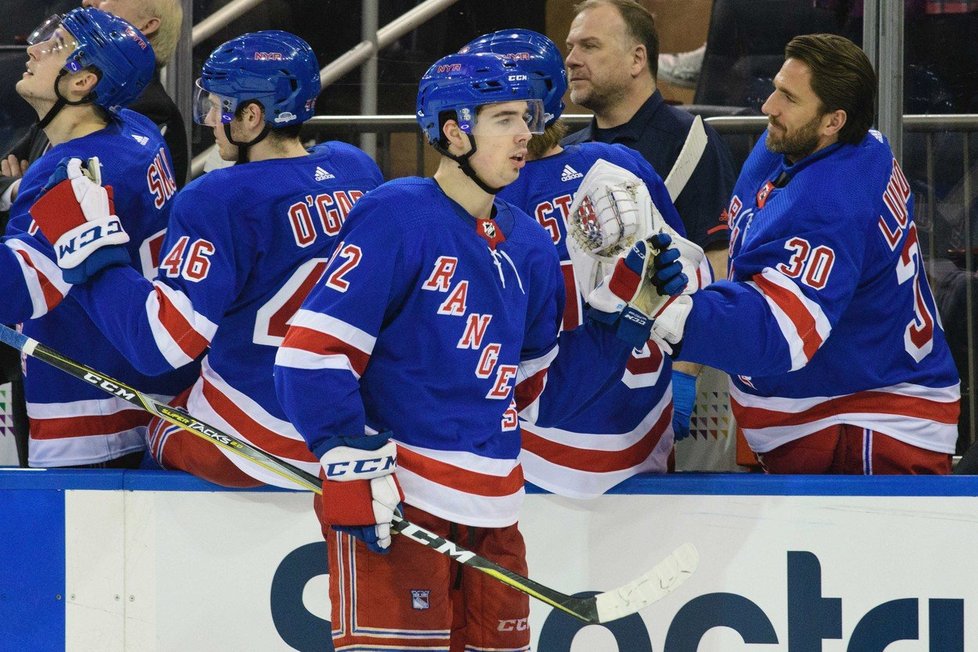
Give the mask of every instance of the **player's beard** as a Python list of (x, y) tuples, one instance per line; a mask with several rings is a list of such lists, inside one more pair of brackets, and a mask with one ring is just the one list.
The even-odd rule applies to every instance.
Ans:
[(769, 129), (764, 143), (770, 151), (783, 154), (790, 160), (797, 161), (814, 152), (818, 146), (820, 138), (818, 132), (822, 115), (818, 115), (810, 121), (793, 132), (789, 131), (776, 132)]

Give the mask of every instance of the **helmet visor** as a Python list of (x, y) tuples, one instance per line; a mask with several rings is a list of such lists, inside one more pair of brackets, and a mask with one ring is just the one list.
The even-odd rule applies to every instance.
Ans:
[(54, 14), (46, 19), (36, 28), (35, 28), (27, 38), (28, 45), (36, 45), (44, 42), (50, 39), (54, 34), (57, 29), (61, 26), (63, 18), (62, 14)]
[[(74, 51), (78, 44), (74, 37), (63, 25), (63, 15), (56, 14), (49, 17), (33, 30), (27, 38), (28, 45), (36, 47), (43, 44), (45, 46), (37, 50), (37, 56), (44, 56), (65, 50), (69, 53)], [(77, 72), (82, 67), (76, 63), (72, 66), (69, 61), (65, 67), (71, 72)]]
[(193, 107), (193, 118), (195, 123), (212, 127), (230, 123), (233, 119), (237, 104), (236, 98), (222, 96), (207, 90), (202, 86), (201, 79), (197, 79)]
[(536, 135), (542, 134), (544, 130), (544, 109), (542, 100), (534, 99), (487, 104), (479, 107), (472, 123), (472, 134), (477, 135), (513, 135), (525, 133)]

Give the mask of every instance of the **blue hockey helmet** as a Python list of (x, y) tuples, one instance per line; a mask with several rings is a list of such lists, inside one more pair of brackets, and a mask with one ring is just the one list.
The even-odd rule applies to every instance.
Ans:
[(543, 100), (546, 126), (550, 125), (562, 115), (565, 106), (562, 100), (568, 86), (566, 70), (562, 56), (558, 48), (551, 39), (544, 35), (528, 29), (505, 29), (481, 36), (471, 41), (461, 49), (460, 53), (492, 52), (510, 59), (522, 68), (538, 86), (538, 96)]
[[(266, 123), (272, 127), (280, 127), (302, 123), (313, 117), (315, 101), (321, 90), (319, 66), (314, 52), (307, 42), (293, 34), (278, 30), (267, 30), (242, 35), (230, 40), (216, 48), (205, 62), (197, 86), (194, 108), (194, 120), (199, 124), (214, 126), (231, 123), (238, 107), (249, 101), (257, 102), (262, 106)], [(217, 120), (208, 121), (208, 114), (219, 108)]]
[(151, 45), (144, 35), (127, 21), (97, 9), (88, 7), (75, 9), (63, 15), (52, 16), (33, 32), (28, 39), (28, 43), (35, 44), (48, 40), (59, 27), (69, 32), (76, 42), (75, 49), (67, 56), (63, 71), (74, 73), (90, 67), (96, 68), (99, 73), (99, 80), (90, 95), (84, 99), (108, 110), (127, 105), (135, 99), (152, 79), (155, 69), (155, 56)]
[(528, 75), (514, 62), (499, 55), (485, 53), (452, 54), (438, 60), (429, 68), (420, 81), (416, 105), (418, 122), (429, 143), (437, 144), (441, 137), (439, 114), (452, 110), (462, 131), (471, 134), (476, 121), (478, 107), (489, 104), (516, 101), (527, 101), (526, 123), (531, 133), (538, 134), (543, 132), (543, 103)]

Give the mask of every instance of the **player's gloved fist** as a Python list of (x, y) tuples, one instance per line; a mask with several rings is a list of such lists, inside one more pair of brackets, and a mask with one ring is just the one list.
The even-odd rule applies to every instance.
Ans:
[(70, 283), (82, 283), (103, 268), (118, 264), (129, 264), (130, 256), (124, 246), (130, 240), (114, 210), (111, 187), (101, 187), (98, 159), (90, 159), (87, 169), (78, 158), (66, 158), (61, 161), (43, 189), (40, 197), (30, 209), (30, 214), (48, 240), (53, 244), (58, 264), (62, 269), (65, 280)]
[(657, 233), (649, 238), (648, 242), (655, 251), (652, 266), (653, 270), (652, 277), (652, 282), (660, 296), (672, 296), (681, 293), (687, 284), (688, 278), (683, 272), (683, 266), (679, 259), (681, 253), (678, 248), (672, 246), (672, 237), (666, 233)]
[(641, 348), (649, 338), (652, 321), (648, 315), (630, 305), (639, 295), (648, 276), (650, 259), (650, 253), (647, 241), (637, 241), (624, 256), (619, 257), (611, 274), (607, 275), (603, 283), (593, 290), (588, 296), (589, 316), (599, 322), (615, 326), (617, 336), (635, 348)]
[(341, 437), (331, 440), (321, 457), (324, 478), (323, 487), (323, 517), (327, 525), (337, 530), (348, 533), (364, 542), (371, 551), (386, 553), (391, 543), (391, 525), (394, 515), (403, 499), (403, 493), (394, 474), (396, 467), (396, 444), (390, 440), (391, 432), (387, 431), (376, 435), (355, 437)]
[(678, 442), (690, 435), (690, 421), (696, 398), (696, 378), (691, 375), (674, 370), (672, 375), (673, 397), (673, 417), (674, 441)]

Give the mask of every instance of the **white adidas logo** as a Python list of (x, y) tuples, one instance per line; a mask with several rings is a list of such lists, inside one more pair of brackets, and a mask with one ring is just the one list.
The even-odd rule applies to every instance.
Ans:
[(135, 134), (131, 134), (133, 139), (141, 145), (145, 146), (148, 142), (148, 137), (140, 135)]
[(564, 166), (561, 176), (561, 181), (564, 182), (583, 177), (583, 174), (577, 171), (568, 164)]
[(315, 181), (324, 181), (330, 179), (335, 179), (335, 175), (334, 175), (320, 167), (317, 166), (315, 174)]

